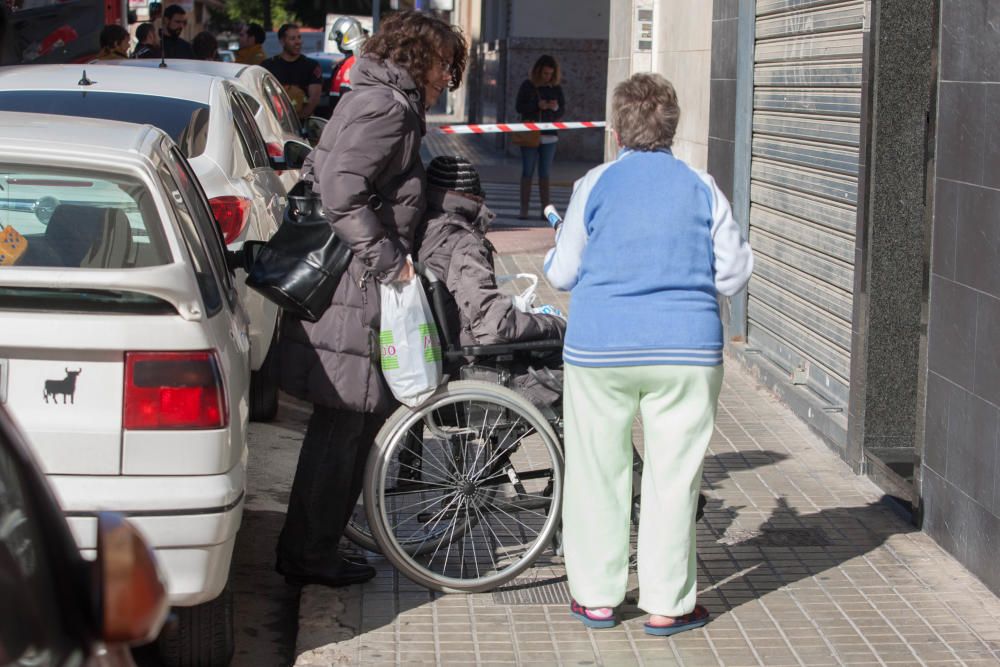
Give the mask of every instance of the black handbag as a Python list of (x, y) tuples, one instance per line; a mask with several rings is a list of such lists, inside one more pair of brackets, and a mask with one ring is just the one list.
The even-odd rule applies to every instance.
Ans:
[(314, 322), (320, 318), (329, 306), (335, 291), (352, 258), (351, 249), (336, 236), (323, 214), (319, 196), (311, 192), (306, 183), (300, 182), (290, 192), (282, 224), (268, 242), (247, 242), (248, 285), (282, 308), (286, 312), (299, 318)]

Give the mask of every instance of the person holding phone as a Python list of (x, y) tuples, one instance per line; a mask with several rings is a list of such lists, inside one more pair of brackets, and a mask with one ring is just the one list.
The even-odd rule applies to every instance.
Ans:
[(615, 626), (615, 607), (623, 601), (627, 589), (632, 488), (632, 428), (637, 411), (642, 417), (644, 447), (638, 551), (639, 607), (650, 614), (644, 630), (651, 635), (669, 635), (705, 625), (710, 615), (705, 607), (696, 604), (697, 585), (695, 525), (703, 460), (712, 434), (723, 375), (723, 329), (717, 299), (743, 290), (753, 270), (753, 254), (726, 198), (709, 174), (693, 169), (672, 154), (671, 147), (681, 112), (674, 86), (658, 74), (641, 73), (618, 84), (613, 93), (611, 125), (621, 150), (617, 159), (593, 169), (577, 183), (554, 247), (543, 262), (547, 278), (555, 288), (572, 292), (564, 350), (565, 487), (562, 518), (565, 561), (572, 596), (571, 613), (590, 628)]
[[(560, 68), (555, 58), (549, 55), (543, 55), (535, 63), (528, 78), (521, 84), (516, 100), (516, 110), (521, 116), (522, 122), (555, 122), (565, 115), (565, 101), (561, 84)], [(537, 164), (540, 205), (542, 211), (550, 202), (550, 170), (556, 150), (559, 135), (554, 129), (537, 132), (527, 133), (521, 138), (522, 174), (520, 186), (520, 218), (525, 220), (528, 216), (532, 180)]]

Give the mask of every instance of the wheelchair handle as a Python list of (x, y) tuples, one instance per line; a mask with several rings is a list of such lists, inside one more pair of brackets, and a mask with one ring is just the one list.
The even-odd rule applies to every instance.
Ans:
[(427, 267), (422, 263), (414, 260), (412, 263), (416, 274), (424, 278), (431, 283), (437, 283), (441, 281), (439, 279), (429, 267)]
[(420, 262), (413, 261), (414, 272), (428, 281), (427, 291), (430, 296), (430, 304), (441, 338), (442, 346), (447, 353), (457, 347), (458, 343), (448, 323), (446, 306), (444, 298), (444, 292), (447, 288), (430, 268)]

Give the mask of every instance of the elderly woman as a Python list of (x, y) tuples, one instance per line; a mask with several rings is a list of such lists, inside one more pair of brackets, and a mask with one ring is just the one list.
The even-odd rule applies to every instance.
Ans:
[(621, 150), (617, 159), (593, 169), (578, 182), (554, 247), (545, 260), (546, 275), (555, 287), (571, 291), (570, 314), (564, 349), (566, 474), (563, 513), (565, 555), (574, 615), (591, 628), (616, 625), (614, 609), (624, 598), (628, 573), (630, 502), (632, 495), (631, 427), (637, 410), (642, 416), (645, 443), (638, 550), (639, 606), (650, 614), (644, 630), (653, 635), (669, 635), (706, 624), (709, 613), (696, 603), (695, 515), (702, 464), (713, 429), (722, 378), (723, 330), (716, 296), (736, 294), (749, 280), (753, 263), (751, 250), (732, 216), (729, 203), (708, 174), (694, 170), (673, 155), (670, 149), (680, 115), (676, 92), (668, 81), (656, 74), (637, 74), (615, 87), (611, 123)]
[(458, 29), (429, 14), (404, 10), (385, 19), (352, 69), (353, 93), (338, 104), (302, 174), (322, 200), (324, 213), (338, 236), (352, 249), (353, 258), (327, 310), (315, 324), (285, 317), (280, 342), (280, 385), (285, 391), (314, 405), (300, 453), (285, 521), (277, 548), (277, 570), (292, 584), (316, 583), (331, 586), (362, 582), (374, 576), (373, 568), (344, 559), (337, 546), (360, 494), (367, 455), (377, 433), (395, 404), (378, 366), (380, 311), (378, 284), (413, 280), (414, 270), (407, 258), (425, 207), (425, 175), (419, 152), (425, 128), (425, 112), (445, 90), (460, 86), (468, 46)]

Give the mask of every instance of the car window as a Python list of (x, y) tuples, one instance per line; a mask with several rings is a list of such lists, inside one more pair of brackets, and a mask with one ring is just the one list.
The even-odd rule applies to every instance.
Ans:
[(251, 114), (255, 117), (261, 106), (259, 102), (252, 96), (241, 91), (238, 96), (244, 103)]
[(122, 269), (155, 266), (169, 263), (170, 259), (161, 221), (147, 187), (139, 180), (128, 176), (86, 170), (0, 165), (0, 271), (12, 266), (106, 269)]
[(196, 157), (204, 152), (207, 140), (209, 109), (207, 105), (196, 102), (146, 94), (66, 91), (0, 91), (0, 110), (50, 114), (112, 120), (153, 125), (161, 129), (173, 138), (188, 158)]
[(271, 75), (263, 78), (263, 88), (268, 106), (278, 120), (282, 128), (287, 132), (298, 136), (301, 129), (297, 115), (284, 89)]
[[(82, 658), (80, 648), (74, 646), (63, 620), (59, 599), (53, 578), (52, 564), (43, 535), (42, 518), (37, 511), (22, 471), (5, 444), (0, 447), (0, 589), (3, 593), (0, 605), (0, 663), (44, 667), (67, 664), (79, 664)], [(69, 656), (77, 652), (75, 660)]]
[(181, 234), (189, 253), (200, 292), (207, 312), (207, 316), (211, 317), (220, 311), (222, 307), (221, 289), (217, 277), (201, 234), (184, 196), (174, 171), (166, 161), (161, 161), (157, 167), (158, 174), (169, 196), (178, 219)]
[(239, 96), (231, 92), (229, 97), (232, 107), (234, 119), (237, 131), (244, 143), (244, 149), (247, 155), (248, 163), (255, 169), (269, 166), (269, 162), (265, 144), (260, 134), (252, 115), (242, 102)]
[(215, 272), (224, 286), (231, 302), (235, 294), (232, 279), (227, 266), (225, 255), (225, 247), (221, 232), (195, 174), (178, 150), (174, 148), (167, 153), (181, 189), (182, 196), (197, 228), (198, 233), (204, 244)]

